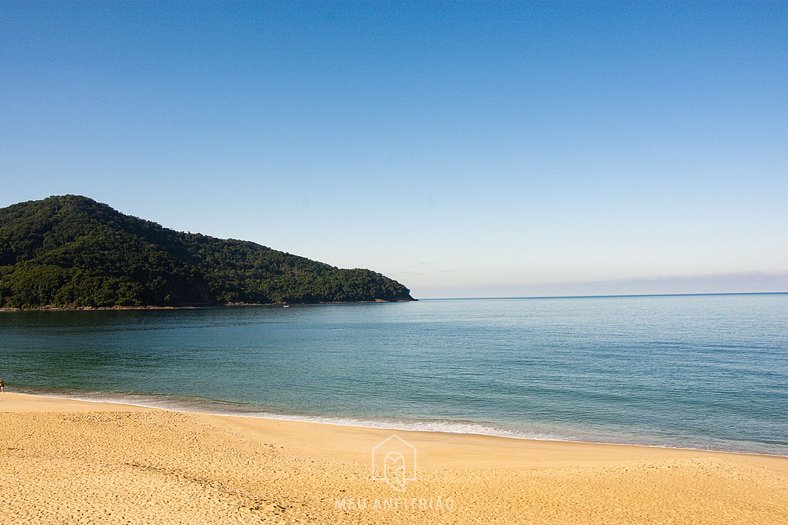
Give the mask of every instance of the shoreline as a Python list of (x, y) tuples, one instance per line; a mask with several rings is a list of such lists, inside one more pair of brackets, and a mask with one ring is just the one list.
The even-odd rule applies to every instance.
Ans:
[(734, 450), (624, 442), (583, 440), (552, 436), (543, 438), (523, 435), (506, 434), (502, 431), (496, 434), (495, 428), (491, 428), (491, 432), (479, 432), (443, 430), (431, 428), (423, 428), (407, 427), (408, 423), (404, 423), (400, 426), (387, 425), (387, 421), (366, 420), (347, 417), (320, 416), (285, 414), (279, 414), (271, 412), (231, 412), (213, 411), (208, 409), (173, 407), (129, 400), (100, 398), (93, 399), (77, 395), (61, 395), (11, 391), (7, 393), (55, 401), (59, 400), (136, 409), (155, 410), (185, 414), (235, 418), (245, 418), (255, 420), (288, 422), (311, 425), (321, 425), (362, 430), (366, 429), (390, 432), (403, 432), (455, 436), (481, 437), (529, 442), (560, 444), (564, 443), (594, 446), (635, 447), (639, 448), (748, 456), (788, 459), (788, 454), (780, 454), (743, 450)]
[[(723, 523), (782, 524), (788, 512), (788, 458), (759, 455), (626, 445), (589, 444), (415, 431), (398, 431), (317, 423), (205, 414), (5, 392), (0, 395), (0, 448), (3, 452), (0, 482), (16, 488), (0, 492), (0, 523), (207, 523), (348, 523), (411, 524), (520, 523), (525, 515), (530, 523), (542, 524)], [(396, 483), (377, 475), (375, 464), (378, 449), (392, 445), (405, 453), (412, 449), (412, 474)]]
[(371, 304), (402, 303), (418, 302), (418, 299), (388, 301), (379, 299), (367, 301), (300, 303), (279, 302), (275, 303), (233, 303), (210, 305), (191, 305), (177, 306), (155, 305), (131, 306), (55, 306), (47, 305), (29, 308), (0, 307), (0, 313), (48, 312), (83, 312), (106, 311), (144, 311), (175, 310), (195, 310), (237, 308), (270, 307), (297, 306), (332, 305)]

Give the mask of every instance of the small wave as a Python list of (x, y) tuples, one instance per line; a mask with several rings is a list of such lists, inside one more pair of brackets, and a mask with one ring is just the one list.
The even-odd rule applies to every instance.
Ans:
[(624, 445), (749, 453), (788, 457), (782, 446), (769, 443), (705, 441), (688, 439), (657, 439), (652, 436), (630, 434), (539, 431), (532, 429), (507, 428), (501, 425), (468, 421), (425, 420), (390, 418), (378, 419), (285, 413), (261, 409), (257, 406), (234, 402), (167, 395), (149, 395), (126, 393), (56, 391), (22, 388), (15, 392), (88, 402), (121, 404), (162, 410), (299, 422), (400, 431), (428, 432), (485, 436), (530, 440)]
[(390, 418), (382, 418), (376, 419), (284, 413), (262, 410), (250, 405), (223, 401), (162, 395), (114, 394), (103, 392), (69, 392), (32, 389), (16, 389), (17, 392), (71, 400), (99, 403), (112, 403), (164, 410), (200, 413), (214, 415), (233, 416), (358, 427), (391, 430), (477, 435), (536, 440), (567, 441), (578, 440), (572, 436), (543, 432), (507, 429), (499, 426), (474, 422), (431, 420), (413, 420)]
[(507, 430), (496, 426), (473, 423), (442, 421), (408, 421), (387, 419), (375, 420), (318, 416), (299, 416), (275, 414), (262, 412), (257, 414), (243, 414), (247, 417), (255, 417), (291, 421), (298, 421), (388, 430), (392, 430), (462, 434), (490, 436), (535, 440), (565, 441), (570, 439), (554, 434), (535, 432)]

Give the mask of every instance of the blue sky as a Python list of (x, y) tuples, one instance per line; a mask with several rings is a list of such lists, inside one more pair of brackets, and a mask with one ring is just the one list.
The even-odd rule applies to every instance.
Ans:
[(123, 211), (181, 230), (245, 239), (345, 267), (370, 267), (400, 280), (421, 297), (788, 290), (788, 5), (784, 2), (735, 3), (423, 2), (273, 3), (3, 2), (0, 8), (0, 206), (62, 193), (85, 194)]

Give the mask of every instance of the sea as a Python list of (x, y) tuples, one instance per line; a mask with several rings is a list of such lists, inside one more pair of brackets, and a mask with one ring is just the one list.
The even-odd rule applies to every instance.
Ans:
[(99, 401), (117, 401), (162, 408), (386, 428), (507, 436), (521, 438), (651, 445), (788, 455), (788, 293), (714, 295), (422, 300), (408, 303), (305, 305), (135, 311), (9, 312), (0, 314), (0, 374), (9, 390)]

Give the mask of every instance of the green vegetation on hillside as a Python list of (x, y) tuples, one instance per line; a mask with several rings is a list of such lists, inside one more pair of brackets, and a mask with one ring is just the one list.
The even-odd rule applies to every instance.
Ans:
[(122, 214), (105, 205), (84, 197), (68, 195), (21, 203), (0, 210), (0, 307), (34, 308), (48, 305), (59, 307), (156, 306), (192, 306), (237, 303), (299, 303), (412, 300), (408, 288), (378, 273), (361, 269), (347, 270), (275, 250), (251, 242), (218, 239), (198, 234), (180, 233), (151, 222)]

